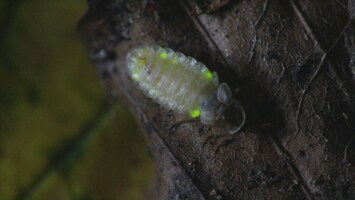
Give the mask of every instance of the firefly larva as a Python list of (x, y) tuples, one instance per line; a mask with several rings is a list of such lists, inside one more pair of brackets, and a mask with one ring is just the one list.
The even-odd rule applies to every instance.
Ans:
[(137, 82), (146, 95), (150, 97), (158, 103), (174, 111), (181, 113), (188, 113), (193, 118), (199, 117), (204, 124), (212, 124), (218, 120), (224, 120), (230, 132), (234, 133), (240, 130), (244, 123), (245, 119), (245, 113), (238, 101), (232, 99), (231, 91), (228, 85), (224, 83), (219, 84), (218, 76), (215, 72), (211, 72), (205, 65), (191, 57), (187, 57), (183, 54), (179, 52), (175, 52), (168, 48), (163, 48), (156, 46), (143, 46), (132, 49), (127, 56), (127, 64), (131, 78)]

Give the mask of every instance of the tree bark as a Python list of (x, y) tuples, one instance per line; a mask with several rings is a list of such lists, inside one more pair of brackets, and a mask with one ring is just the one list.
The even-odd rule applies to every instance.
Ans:
[[(79, 30), (89, 50), (90, 58), (95, 64), (109, 93), (118, 96), (131, 110), (145, 134), (157, 169), (156, 188), (153, 199), (355, 199), (355, 87), (353, 74), (355, 55), (354, 45), (355, 1), (335, 0), (300, 0), (200, 1), (181, 0), (177, 1), (113, 0), (109, 1), (89, 0), (89, 8), (79, 23)], [(165, 109), (143, 95), (134, 82), (129, 79), (125, 63), (125, 57), (128, 50), (141, 44), (156, 44), (174, 49), (196, 58), (218, 73), (220, 79), (239, 91), (234, 94), (245, 108), (247, 121), (240, 133), (231, 135), (223, 127), (202, 125), (198, 120), (189, 120), (184, 116)]]

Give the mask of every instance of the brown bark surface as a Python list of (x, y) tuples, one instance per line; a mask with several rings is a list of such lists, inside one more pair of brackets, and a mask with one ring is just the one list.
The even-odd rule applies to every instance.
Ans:
[[(90, 53), (90, 57), (95, 64), (109, 93), (117, 96), (129, 106), (145, 133), (157, 168), (157, 178), (154, 199), (355, 199), (355, 93), (352, 69), (354, 65), (354, 1), (320, 0), (294, 0), (206, 1), (147, 1), (141, 0), (125, 1), (121, 0), (109, 1), (90, 0), (88, 11), (79, 22), (79, 29)], [(161, 107), (145, 96), (128, 76), (125, 66), (125, 57), (128, 50), (138, 44), (154, 44), (168, 47), (194, 57), (219, 74), (220, 79), (239, 91), (234, 95), (244, 106), (247, 116), (246, 124), (240, 133), (231, 135), (223, 127), (207, 126)]]

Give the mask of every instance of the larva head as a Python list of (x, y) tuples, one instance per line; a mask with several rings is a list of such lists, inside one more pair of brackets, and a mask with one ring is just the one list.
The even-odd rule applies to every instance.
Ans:
[(228, 85), (224, 83), (221, 83), (217, 91), (211, 95), (205, 100), (203, 102), (201, 108), (201, 116), (200, 118), (203, 123), (208, 124), (212, 124), (218, 122), (224, 125), (228, 129), (230, 133), (235, 133), (239, 131), (244, 124), (245, 120), (245, 113), (243, 108), (238, 101), (232, 99), (232, 94), (230, 89)]

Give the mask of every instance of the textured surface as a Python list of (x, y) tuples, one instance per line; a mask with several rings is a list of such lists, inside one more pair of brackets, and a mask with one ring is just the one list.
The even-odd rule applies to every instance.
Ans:
[[(104, 3), (92, 0), (89, 11), (80, 23), (80, 29), (105, 84), (110, 92), (117, 92), (127, 103), (146, 133), (151, 149), (159, 148), (161, 142), (169, 148), (161, 148), (175, 158), (184, 171), (192, 181), (193, 186), (207, 199), (355, 199), (355, 173), (354, 104), (355, 100), (354, 81), (351, 69), (349, 49), (353, 49), (349, 26), (348, 2), (331, 0), (308, 1), (278, 0), (226, 1), (212, 9), (198, 1), (179, 1), (179, 3), (160, 1), (149, 2), (143, 1), (113, 1)], [(226, 82), (234, 89), (238, 85), (239, 92), (235, 94), (243, 105), (248, 117), (244, 127), (239, 134), (230, 135), (218, 127), (207, 127), (195, 121), (186, 122), (184, 117), (161, 108), (156, 103), (149, 101), (129, 78), (125, 68), (125, 57), (129, 49), (143, 43), (156, 43), (162, 46), (168, 46), (200, 60), (217, 72), (221, 81)], [(172, 188), (186, 188), (160, 179)], [(155, 162), (170, 162), (158, 154)], [(105, 56), (98, 57), (96, 52), (105, 52)], [(160, 199), (167, 199), (166, 195), (160, 195)], [(162, 138), (158, 143), (156, 137)], [(178, 195), (180, 190), (174, 190)]]

